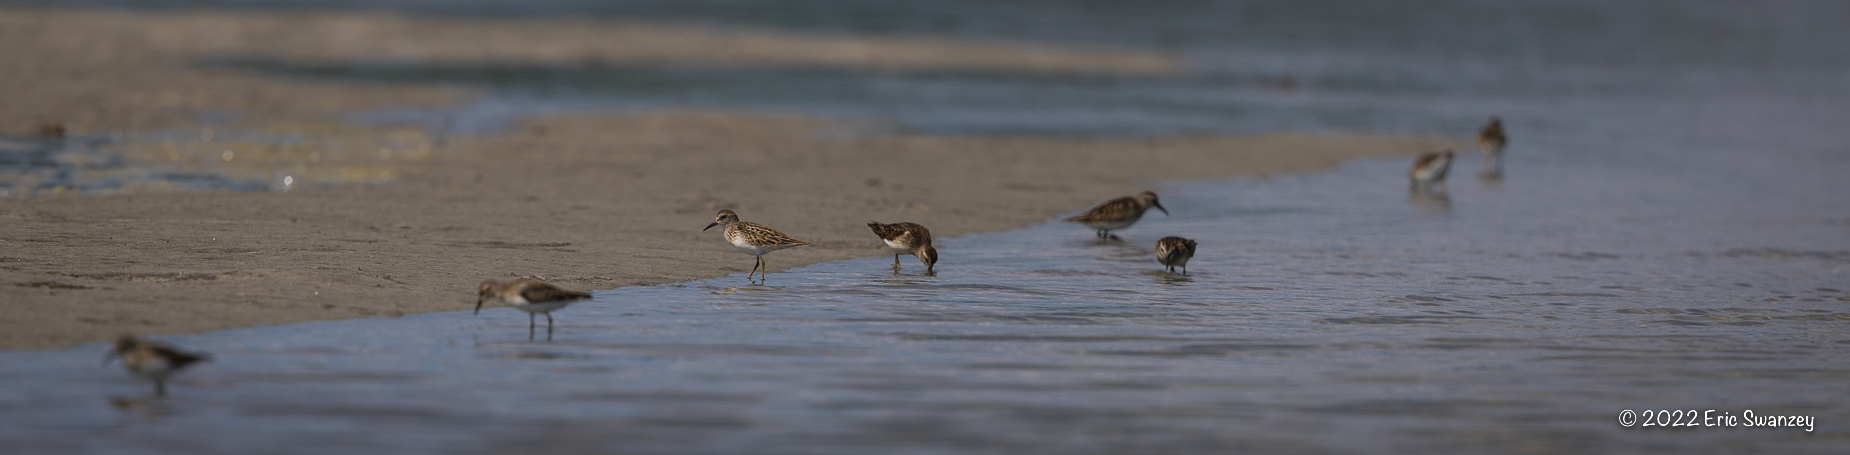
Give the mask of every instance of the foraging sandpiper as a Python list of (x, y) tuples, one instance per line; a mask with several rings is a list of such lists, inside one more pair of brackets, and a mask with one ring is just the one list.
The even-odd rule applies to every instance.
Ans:
[(211, 355), (202, 353), (186, 353), (160, 343), (139, 339), (131, 335), (123, 335), (116, 341), (113, 349), (105, 356), (105, 363), (119, 357), (128, 371), (154, 383), (157, 396), (165, 396), (164, 382), (170, 376), (197, 362), (210, 360)]
[(1108, 231), (1126, 228), (1136, 223), (1150, 207), (1155, 207), (1167, 215), (1170, 213), (1159, 203), (1157, 193), (1145, 191), (1137, 195), (1118, 198), (1103, 203), (1081, 214), (1062, 220), (1068, 222), (1078, 222), (1097, 230), (1099, 239), (1108, 239), (1112, 237)]
[(592, 297), (589, 293), (564, 290), (543, 281), (532, 279), (517, 279), (505, 282), (486, 280), (478, 286), (478, 302), (474, 313), (478, 315), (485, 302), (494, 301), (508, 305), (516, 309), (529, 313), (530, 331), (536, 326), (535, 314), (544, 314), (548, 319), (549, 334), (554, 327), (550, 312), (563, 308), (576, 301)]
[(1183, 275), (1187, 275), (1186, 265), (1196, 252), (1197, 242), (1193, 240), (1175, 236), (1169, 236), (1161, 239), (1155, 244), (1154, 251), (1155, 256), (1159, 263), (1168, 267), (1168, 272), (1174, 273), (1179, 266)]
[(890, 224), (884, 224), (877, 222), (869, 222), (866, 226), (882, 239), (887, 246), (895, 251), (895, 262), (893, 266), (896, 270), (901, 267), (899, 256), (907, 254), (916, 255), (928, 268), (928, 274), (932, 273), (938, 258), (938, 254), (932, 244), (932, 238), (928, 229), (921, 225), (909, 222), (905, 222)]
[(1502, 170), (1502, 153), (1507, 144), (1507, 140), (1500, 119), (1493, 116), (1485, 126), (1480, 129), (1477, 138), (1477, 143), (1480, 149), (1485, 153), (1487, 160), (1485, 173), (1496, 173)]
[(1435, 189), (1443, 187), (1454, 153), (1450, 150), (1437, 153), (1429, 153), (1421, 155), (1413, 164), (1408, 173), (1411, 189), (1416, 192)]
[[(793, 238), (775, 229), (760, 224), (740, 221), (738, 215), (729, 209), (721, 209), (713, 222), (703, 229), (704, 231), (716, 226), (722, 226), (725, 239), (736, 248), (743, 252), (754, 255), (756, 259), (754, 269), (748, 273), (748, 281), (752, 280), (751, 275), (762, 270), (768, 274), (768, 267), (762, 256), (770, 252), (797, 246), (808, 245), (808, 243)], [(766, 277), (760, 272), (760, 283)]]

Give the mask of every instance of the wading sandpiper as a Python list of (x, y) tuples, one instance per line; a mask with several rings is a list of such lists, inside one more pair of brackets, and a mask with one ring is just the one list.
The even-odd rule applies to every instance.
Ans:
[[(808, 243), (793, 238), (775, 229), (760, 224), (740, 221), (736, 213), (728, 209), (723, 209), (718, 212), (714, 221), (706, 227), (704, 231), (716, 226), (723, 226), (724, 238), (733, 246), (743, 252), (754, 255), (756, 259), (754, 267), (748, 274), (748, 281), (752, 280), (751, 275), (762, 270), (768, 274), (768, 267), (762, 256), (770, 252), (797, 246), (808, 245)], [(766, 278), (760, 273), (760, 283)]]
[(1108, 239), (1112, 237), (1109, 231), (1127, 228), (1136, 223), (1148, 209), (1154, 207), (1167, 215), (1170, 213), (1160, 204), (1157, 193), (1145, 191), (1137, 195), (1119, 198), (1107, 201), (1081, 214), (1068, 218), (1062, 221), (1081, 223), (1096, 230), (1100, 239)]

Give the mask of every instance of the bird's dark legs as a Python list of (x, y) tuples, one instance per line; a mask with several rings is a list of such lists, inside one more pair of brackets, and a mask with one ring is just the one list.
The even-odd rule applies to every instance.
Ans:
[(553, 318), (551, 318), (550, 313), (545, 313), (545, 314), (548, 319), (548, 326), (549, 332), (550, 334), (553, 329)]
[(164, 381), (157, 378), (154, 382), (156, 391), (156, 396), (164, 396), (165, 394)]

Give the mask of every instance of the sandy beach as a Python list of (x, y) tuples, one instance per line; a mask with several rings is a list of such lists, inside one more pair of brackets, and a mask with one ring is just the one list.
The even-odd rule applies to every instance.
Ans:
[[(64, 124), (73, 135), (118, 135), (121, 154), (134, 162), (211, 167), (225, 174), (292, 178), (276, 191), (179, 191), (153, 186), (0, 200), (0, 284), (0, 349), (44, 348), (105, 339), (123, 333), (154, 334), (472, 308), (474, 285), (483, 279), (534, 276), (582, 290), (670, 283), (746, 272), (752, 261), (702, 228), (723, 208), (813, 244), (766, 256), (773, 271), (823, 261), (886, 254), (864, 223), (911, 221), (929, 226), (943, 245), (939, 273), (956, 273), (956, 235), (1018, 227), (1151, 187), (1156, 180), (1245, 177), (1314, 170), (1359, 157), (1411, 154), (1456, 145), (1448, 138), (1293, 133), (1120, 138), (950, 137), (891, 134), (860, 123), (760, 112), (678, 111), (627, 114), (569, 113), (527, 120), (504, 134), (445, 136), (410, 126), (342, 124), (338, 115), (360, 109), (467, 102), (475, 93), (437, 85), (373, 85), (288, 78), (198, 63), (212, 58), (263, 58), (289, 62), (391, 60), (677, 63), (837, 67), (875, 71), (945, 70), (1168, 73), (1180, 67), (1179, 57), (1130, 49), (1077, 49), (1034, 44), (962, 42), (938, 39), (859, 38), (579, 20), (425, 18), (384, 14), (0, 9), (0, 91), (0, 132), (22, 136), (45, 124)], [(226, 132), (305, 135), (364, 146), (340, 147), (248, 141)], [(203, 125), (198, 112), (237, 112), (236, 122)], [(144, 139), (160, 132), (184, 132), (196, 140)]]

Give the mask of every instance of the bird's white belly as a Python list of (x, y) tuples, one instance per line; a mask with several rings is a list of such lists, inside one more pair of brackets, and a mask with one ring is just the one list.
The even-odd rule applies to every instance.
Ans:
[(163, 379), (173, 371), (171, 363), (164, 359), (155, 359), (142, 361), (130, 368), (131, 371), (138, 376), (151, 380)]
[(571, 302), (560, 301), (562, 302), (530, 303), (522, 303), (511, 305), (516, 309), (530, 313), (547, 313), (564, 307), (570, 304)]
[(913, 254), (912, 250), (908, 247), (892, 240), (887, 240), (883, 239), (884, 243), (890, 248), (901, 254)]
[(756, 245), (750, 243), (742, 236), (733, 239), (729, 239), (730, 243), (737, 249), (743, 252), (757, 256), (761, 255), (768, 251), (765, 247)]

